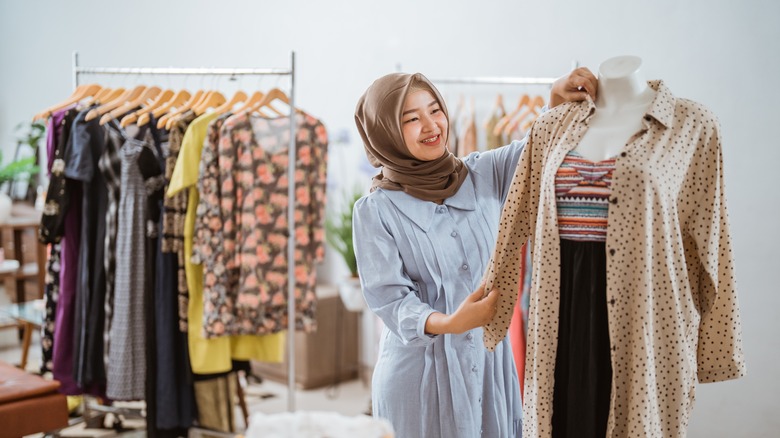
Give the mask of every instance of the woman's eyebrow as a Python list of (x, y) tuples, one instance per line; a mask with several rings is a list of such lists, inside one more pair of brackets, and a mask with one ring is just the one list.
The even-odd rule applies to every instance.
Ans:
[[(408, 115), (406, 114), (410, 113), (418, 111), (417, 107), (412, 109), (402, 112), (402, 116)], [(428, 103), (428, 107), (434, 106), (434, 105), (438, 104), (438, 101), (434, 100), (429, 104)]]

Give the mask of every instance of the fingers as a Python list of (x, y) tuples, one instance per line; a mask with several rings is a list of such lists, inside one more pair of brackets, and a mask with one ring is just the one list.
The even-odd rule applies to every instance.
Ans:
[(485, 297), (485, 292), (484, 294), (485, 286), (483, 282), (474, 292), (472, 292), (467, 298), (467, 300), (473, 302), (479, 301)]
[(496, 306), (499, 297), (499, 293), (497, 289), (493, 288), (490, 292), (484, 299), (486, 302), (492, 306)]
[(598, 80), (589, 69), (583, 67), (573, 70), (569, 77), (567, 90), (583, 90), (593, 98), (595, 98), (598, 86)]

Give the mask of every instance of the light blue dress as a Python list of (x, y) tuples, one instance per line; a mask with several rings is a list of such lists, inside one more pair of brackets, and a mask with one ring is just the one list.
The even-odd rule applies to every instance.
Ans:
[(458, 192), (441, 205), (420, 200), (400, 191), (378, 189), (355, 203), (353, 219), (353, 236), (362, 288), (369, 307), (383, 320), (385, 326), (380, 343), (379, 356), (373, 375), (373, 411), (375, 416), (389, 419), (399, 438), (464, 437), (520, 437), (522, 429), (522, 406), (517, 375), (509, 342), (506, 337), (491, 354), (483, 345), (481, 327), (462, 334), (428, 335), (424, 332), (425, 321), (433, 311), (452, 314), (465, 298), (478, 287), (496, 241), (500, 215), (524, 141), (515, 141), (510, 145), (487, 152), (475, 152), (463, 159), (470, 172)]

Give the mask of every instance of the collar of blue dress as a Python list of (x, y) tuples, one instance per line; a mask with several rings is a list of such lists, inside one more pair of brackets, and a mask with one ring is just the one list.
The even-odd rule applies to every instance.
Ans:
[(476, 210), (476, 199), (474, 186), (470, 175), (464, 181), (456, 194), (451, 197), (446, 199), (442, 205), (427, 201), (423, 201), (408, 194), (402, 191), (397, 191), (380, 189), (400, 211), (425, 232), (427, 233), (433, 221), (433, 217), (439, 208), (445, 206), (449, 208), (454, 208), (462, 210)]

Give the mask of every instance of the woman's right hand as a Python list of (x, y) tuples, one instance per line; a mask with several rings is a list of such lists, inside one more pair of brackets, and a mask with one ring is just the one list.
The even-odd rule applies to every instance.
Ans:
[(483, 283), (478, 289), (466, 297), (455, 312), (448, 317), (450, 326), (450, 332), (458, 334), (463, 333), (474, 328), (482, 326), (490, 322), (497, 312), (497, 303), (499, 294), (497, 289), (492, 289), (486, 297), (484, 293), (485, 288)]

